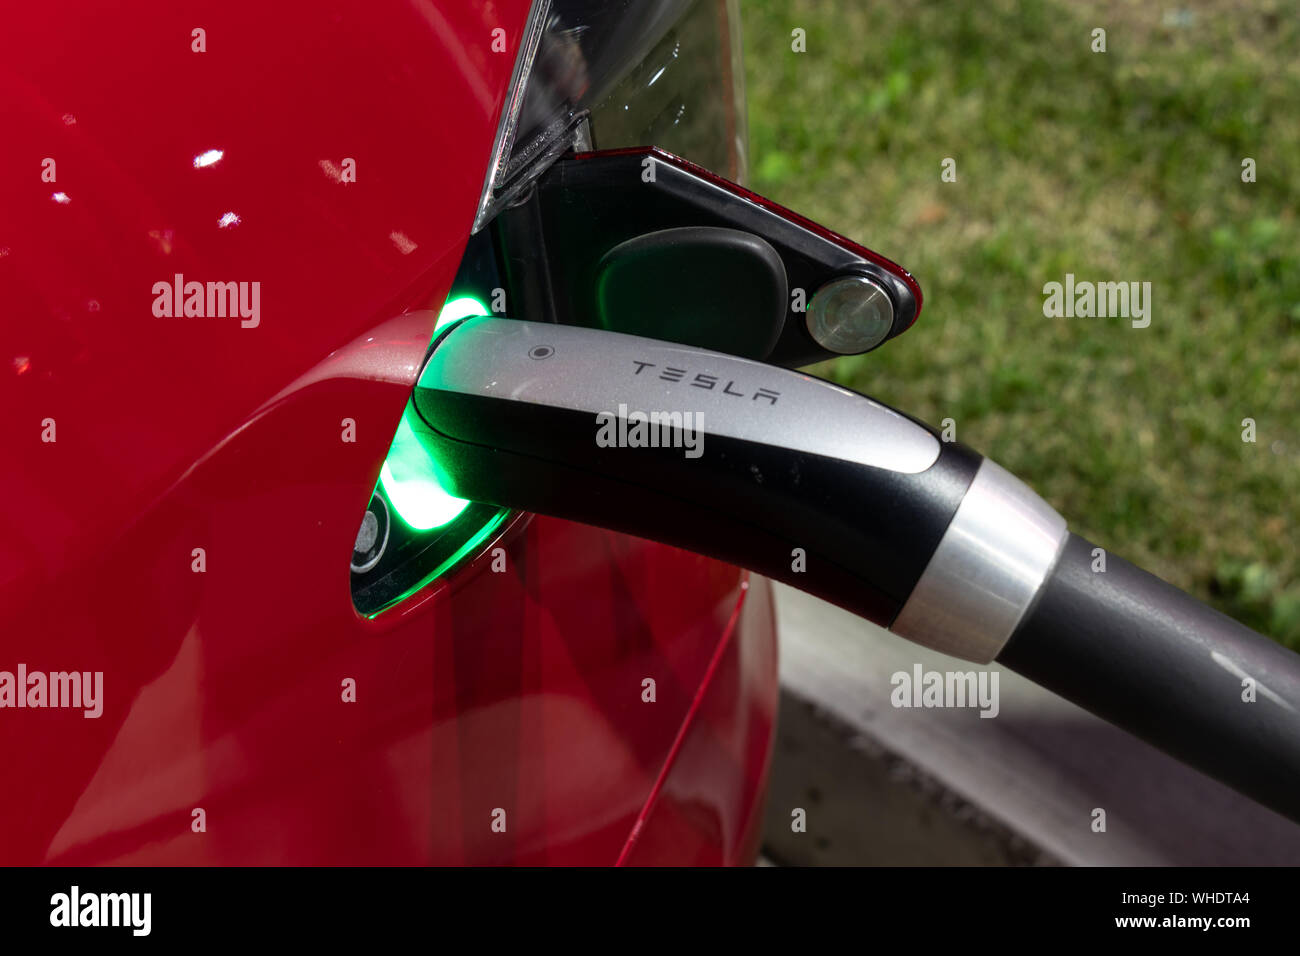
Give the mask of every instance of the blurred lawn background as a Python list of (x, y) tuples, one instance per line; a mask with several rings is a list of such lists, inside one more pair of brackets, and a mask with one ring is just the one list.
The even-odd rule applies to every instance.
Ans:
[[(842, 0), (742, 0), (753, 188), (897, 261), (918, 276), (925, 298), (918, 324), (876, 352), (827, 364), (817, 371), (933, 423), (954, 418), (958, 439), (993, 458), (1030, 483), (1085, 536), (1300, 650), (1300, 222), (1300, 20), (1294, 3), (1207, 0), (1182, 6), (1153, 2)], [(1152, 282), (1151, 326), (1134, 330), (1127, 319), (1044, 318), (1042, 286), (1069, 273), (1079, 280)], [(1094, 27), (1106, 29), (1107, 53), (1090, 52)], [(939, 180), (944, 157), (956, 159), (957, 182)], [(791, 30), (806, 30), (807, 53), (791, 52)], [(1257, 162), (1257, 183), (1240, 181), (1245, 156)], [(1257, 443), (1242, 443), (1242, 421), (1257, 421)]]

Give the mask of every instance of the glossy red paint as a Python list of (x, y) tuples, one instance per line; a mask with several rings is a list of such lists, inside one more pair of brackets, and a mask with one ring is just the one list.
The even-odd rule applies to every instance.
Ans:
[(690, 718), (684, 725), (647, 808), (620, 856), (620, 862), (629, 865), (724, 865), (755, 860), (760, 847), (767, 778), (776, 721), (776, 642), (751, 637), (776, 633), (770, 583), (761, 578), (752, 578), (747, 599), (738, 607), (731, 639), (719, 643), (707, 683), (702, 684)]
[[(178, 6), (150, 0), (127, 16), (78, 4), (31, 4), (8, 13), (0, 53), (7, 145), (0, 157), (0, 441), (10, 456), (0, 474), (0, 670), (103, 671), (103, 716), (90, 720), (74, 709), (0, 709), (0, 863), (568, 863), (746, 861), (752, 851), (776, 691), (771, 617), (747, 609), (740, 571), (671, 549), (564, 522), (523, 518), (502, 531), (509, 572), (494, 575), (482, 560), (371, 622), (351, 609), (346, 556), (433, 328), (429, 306), (445, 297), (468, 234), (527, 9), (527, 3), (228, 3)], [(154, 283), (187, 280), (260, 283), (256, 328), (232, 318), (157, 318)], [(701, 792), (712, 809), (697, 818), (680, 809)], [(506, 30), (508, 52), (491, 53), (492, 29)], [(657, 702), (641, 702), (643, 678), (656, 679)], [(496, 808), (506, 811), (506, 833), (490, 829)], [(344, 680), (356, 681), (356, 703), (341, 700)], [(355, 159), (356, 182), (343, 182), (344, 159)]]

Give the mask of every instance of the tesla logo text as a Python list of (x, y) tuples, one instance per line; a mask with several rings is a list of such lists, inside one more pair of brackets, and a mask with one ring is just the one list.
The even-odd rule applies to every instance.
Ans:
[(777, 403), (780, 393), (773, 389), (759, 388), (753, 392), (738, 388), (735, 380), (727, 380), (722, 377), (700, 373), (688, 378), (689, 373), (687, 369), (659, 365), (653, 363), (634, 360), (635, 369), (634, 376), (639, 376), (648, 369), (655, 369), (659, 371), (648, 373), (663, 381), (674, 383), (684, 381), (695, 387), (741, 398), (750, 397), (751, 401), (766, 400), (773, 406)]
[(626, 404), (619, 404), (617, 412), (599, 412), (596, 416), (597, 428), (596, 443), (599, 448), (643, 448), (683, 448), (686, 458), (699, 458), (703, 452), (703, 413), (681, 412), (655, 412), (629, 411)]
[(50, 925), (56, 927), (130, 927), (135, 937), (148, 936), (151, 931), (151, 893), (81, 893), (77, 885), (72, 885), (69, 893), (56, 893), (51, 896)]
[(82, 708), (84, 718), (100, 718), (103, 708), (103, 672), (54, 672), (28, 671), (25, 664), (19, 663), (16, 674), (8, 671), (0, 671), (0, 708)]
[(154, 283), (152, 290), (154, 295), (153, 316), (161, 318), (213, 318), (240, 317), (242, 328), (256, 328), (260, 323), (260, 281), (212, 282), (185, 281), (183, 274), (175, 274), (172, 282), (162, 281)]

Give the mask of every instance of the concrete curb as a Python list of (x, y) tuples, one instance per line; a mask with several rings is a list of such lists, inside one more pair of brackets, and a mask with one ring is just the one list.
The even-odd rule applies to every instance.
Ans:
[[(995, 665), (982, 668), (914, 645), (815, 598), (779, 584), (774, 586), (781, 646), (782, 719), (768, 807), (768, 854), (779, 862), (1062, 863), (1069, 865), (1295, 865), (1300, 863), (1300, 827), (1035, 685)], [(890, 704), (891, 676), (919, 665), (925, 670), (997, 672), (1000, 713), (985, 720), (974, 709), (896, 708)], [(808, 832), (788, 839), (791, 800), (805, 800), (812, 776), (818, 793), (840, 793), (848, 803), (819, 821), (810, 812)], [(902, 766), (918, 780), (924, 800), (904, 800), (880, 780), (899, 780)], [(843, 846), (855, 820), (865, 839), (846, 841), (853, 851), (827, 856), (830, 846)], [(877, 814), (910, 831), (907, 840), (879, 821), (864, 821)], [(1106, 812), (1106, 832), (1093, 832), (1093, 813), (1098, 807)], [(819, 851), (814, 823), (827, 827), (820, 835), (831, 843)], [(959, 817), (966, 826), (955, 830), (941, 813)], [(900, 837), (882, 846), (881, 832)]]

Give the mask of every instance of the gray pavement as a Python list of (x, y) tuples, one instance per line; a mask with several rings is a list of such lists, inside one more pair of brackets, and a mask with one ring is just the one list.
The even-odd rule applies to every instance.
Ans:
[[(779, 863), (895, 863), (1125, 865), (1300, 865), (1300, 827), (999, 666), (981, 668), (912, 644), (839, 609), (787, 587), (775, 585), (781, 644), (782, 715), (768, 805), (766, 853)], [(918, 665), (933, 671), (997, 671), (1000, 713), (983, 719), (975, 709), (903, 708), (891, 706), (891, 675)], [(807, 833), (790, 831), (792, 807), (808, 811)], [(1105, 810), (1106, 832), (1093, 831), (1094, 809)]]

